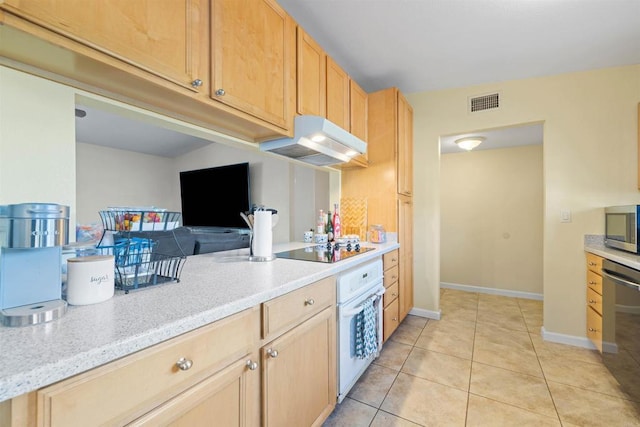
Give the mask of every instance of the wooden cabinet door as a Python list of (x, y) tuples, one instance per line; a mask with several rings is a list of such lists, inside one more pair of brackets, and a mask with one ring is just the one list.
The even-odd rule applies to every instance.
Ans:
[(160, 425), (176, 427), (208, 427), (214, 425), (234, 427), (250, 427), (260, 425), (260, 376), (257, 361), (257, 354), (253, 353), (237, 361), (221, 371), (197, 384), (149, 413), (130, 424), (130, 426), (155, 426)]
[(331, 306), (305, 322), (276, 339), (262, 349), (263, 377), (263, 425), (272, 427), (287, 426), (305, 426), (320, 425), (334, 409), (337, 397), (336, 380), (337, 376), (336, 365), (336, 329), (335, 306)]
[(600, 352), (602, 353), (603, 347), (603, 317), (593, 309), (587, 305), (586, 312), (587, 310), (587, 336)]
[(313, 115), (325, 117), (326, 113), (326, 54), (319, 44), (314, 41), (301, 27), (297, 27), (297, 112), (301, 115)]
[(398, 187), (397, 192), (404, 195), (411, 196), (413, 188), (412, 184), (413, 180), (413, 110), (402, 94), (398, 90), (398, 110), (397, 159), (398, 181)]
[(212, 32), (211, 37), (212, 59), (212, 98), (287, 130), (294, 116), (290, 110), (293, 70), (295, 63), (293, 45), (294, 40), (295, 24), (289, 15), (273, 0), (212, 0)]
[(4, 0), (0, 7), (36, 23), (50, 30), (186, 88), (194, 91), (198, 88), (191, 85), (195, 79), (206, 79), (201, 70), (201, 61), (200, 48), (206, 34), (206, 14), (202, 12), (203, 4), (200, 0), (137, 0), (133, 3), (129, 0), (102, 0), (88, 3), (82, 0)]
[[(357, 137), (368, 143), (368, 95), (352, 78), (350, 81), (350, 132)], [(368, 153), (365, 153), (354, 158), (350, 163), (362, 166), (366, 166), (368, 162)]]
[(413, 226), (413, 209), (412, 198), (404, 196), (400, 196), (398, 201), (399, 219), (399, 232), (398, 237), (400, 245), (399, 252), (399, 318), (401, 322), (413, 307), (413, 244), (412, 240)]
[(383, 313), (383, 340), (385, 343), (399, 325), (399, 299), (395, 299), (388, 305), (384, 308)]
[(349, 76), (331, 57), (327, 56), (326, 61), (326, 118), (342, 128), (349, 131), (350, 127), (349, 86)]

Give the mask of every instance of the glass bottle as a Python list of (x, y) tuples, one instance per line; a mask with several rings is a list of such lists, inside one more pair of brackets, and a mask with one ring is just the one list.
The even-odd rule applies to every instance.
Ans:
[(334, 239), (334, 231), (333, 227), (331, 211), (328, 211), (326, 227), (326, 231), (328, 242), (332, 242)]
[(334, 239), (339, 239), (341, 236), (341, 222), (340, 217), (338, 211), (338, 203), (334, 204), (333, 225), (333, 229)]

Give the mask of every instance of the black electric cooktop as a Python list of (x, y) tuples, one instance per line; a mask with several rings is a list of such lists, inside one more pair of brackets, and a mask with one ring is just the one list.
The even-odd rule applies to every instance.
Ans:
[(277, 258), (319, 262), (328, 263), (333, 263), (376, 249), (372, 247), (362, 247), (359, 245), (350, 245), (322, 244), (318, 245), (292, 250), (275, 253)]

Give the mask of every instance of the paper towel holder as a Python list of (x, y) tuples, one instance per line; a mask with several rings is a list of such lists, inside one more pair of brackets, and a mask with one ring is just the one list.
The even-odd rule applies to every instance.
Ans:
[(253, 254), (253, 230), (250, 230), (249, 235), (249, 248), (250, 250), (249, 261), (256, 262), (265, 262), (274, 260), (276, 258), (275, 254), (272, 254), (268, 256), (257, 256)]
[(250, 249), (249, 261), (254, 262), (266, 262), (271, 261), (276, 259), (275, 253), (267, 256), (258, 256), (254, 255), (253, 250), (253, 244), (254, 232), (252, 227), (249, 232), (249, 251)]

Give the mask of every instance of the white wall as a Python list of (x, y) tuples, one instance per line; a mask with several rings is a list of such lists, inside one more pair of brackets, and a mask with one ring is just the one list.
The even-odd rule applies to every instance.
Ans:
[(169, 210), (180, 210), (180, 199), (175, 197), (177, 187), (173, 159), (121, 150), (78, 142), (76, 146), (77, 167), (77, 199), (78, 223), (83, 224), (100, 223), (99, 211), (111, 206), (153, 206), (165, 208)]
[(74, 226), (76, 213), (75, 192), (76, 179), (75, 162), (74, 91), (70, 88), (0, 66), (0, 204), (10, 204), (32, 202), (40, 202), (53, 203), (70, 206), (71, 210), (70, 229), (71, 237), (75, 234)]
[[(584, 234), (603, 234), (603, 206), (640, 202), (637, 186), (638, 159), (637, 140), (637, 110), (640, 99), (640, 65), (631, 66), (439, 91), (411, 94), (406, 97), (414, 108), (415, 122), (414, 161), (415, 186), (414, 263), (415, 303), (418, 308), (437, 310), (439, 306), (440, 258), (440, 165), (439, 136), (537, 122), (544, 122), (544, 188), (545, 192), (543, 262), (544, 326), (549, 338), (560, 339), (564, 336), (584, 338), (586, 329), (585, 298), (585, 258), (583, 250)], [(490, 93), (500, 90), (503, 103), (498, 111), (469, 114), (466, 107), (468, 97)], [(571, 209), (572, 223), (560, 223), (560, 209)]]
[(519, 147), (445, 154), (441, 156), (441, 246), (441, 282), (463, 285), (484, 287), (516, 292), (542, 295), (543, 291), (543, 220), (543, 181), (542, 144)]

